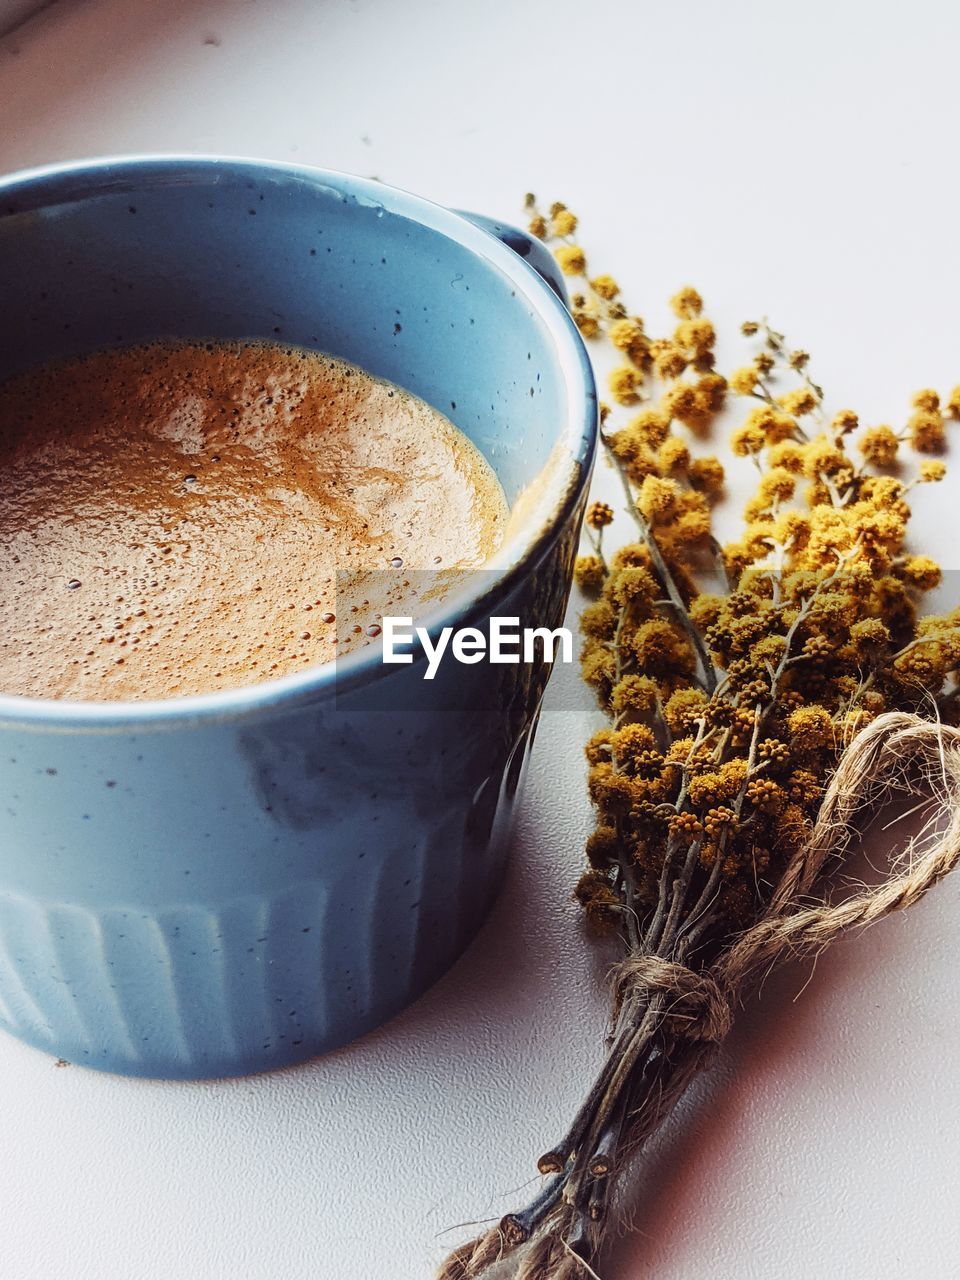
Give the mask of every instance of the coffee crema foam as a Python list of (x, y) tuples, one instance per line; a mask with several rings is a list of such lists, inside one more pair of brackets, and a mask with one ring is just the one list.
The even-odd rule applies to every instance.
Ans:
[[(330, 356), (269, 342), (172, 342), (112, 350), (30, 371), (0, 386), (0, 692), (66, 700), (160, 699), (250, 685), (324, 663), (377, 635), (378, 614), (405, 602), (405, 570), (469, 569), (483, 565), (503, 542), (508, 506), (493, 471), (474, 445), (441, 414), (410, 393)], [(357, 599), (345, 624), (338, 573), (397, 583), (385, 600)]]

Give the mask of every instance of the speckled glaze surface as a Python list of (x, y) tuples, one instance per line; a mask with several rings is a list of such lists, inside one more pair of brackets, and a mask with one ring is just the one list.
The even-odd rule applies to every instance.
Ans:
[[(497, 890), (507, 851), (510, 822), (548, 672), (543, 666), (443, 665), (432, 684), (422, 681), (422, 655), (411, 666), (385, 667), (373, 647), (345, 662), (242, 690), (156, 703), (56, 703), (0, 696), (0, 1025), (33, 1044), (75, 1062), (127, 1074), (191, 1078), (243, 1074), (294, 1063), (349, 1041), (397, 1012), (443, 973), (473, 935)], [(562, 621), (596, 433), (596, 400), (585, 351), (556, 291), (495, 235), (520, 249), (549, 276), (550, 261), (520, 233), (450, 212), (379, 184), (312, 169), (213, 159), (148, 158), (99, 162), (16, 175), (0, 184), (0, 378), (46, 359), (161, 337), (274, 337), (331, 352), (403, 385), (444, 411), (486, 453), (511, 500), (537, 476), (560, 441), (569, 447), (571, 466), (552, 489), (549, 520), (525, 532), (518, 557), (480, 574), (445, 624), (484, 626), (493, 613), (553, 627)]]

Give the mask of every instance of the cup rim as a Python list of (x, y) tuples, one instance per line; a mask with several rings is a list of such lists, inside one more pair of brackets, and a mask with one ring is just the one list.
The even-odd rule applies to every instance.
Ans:
[[(515, 251), (459, 213), (398, 187), (329, 168), (241, 156), (161, 152), (100, 157), (45, 165), (0, 176), (0, 218), (18, 209), (8, 201), (17, 191), (50, 184), (49, 197), (34, 207), (41, 208), (135, 188), (147, 178), (182, 182), (192, 170), (215, 176), (218, 168), (239, 176), (303, 180), (411, 220), (460, 244), (509, 279), (545, 326), (557, 351), (566, 393), (566, 420), (559, 424), (553, 447), (565, 442), (569, 449), (569, 468), (554, 469), (546, 481), (546, 503), (518, 529), (516, 540), (523, 549), (503, 566), (481, 567), (475, 586), (460, 593), (430, 616), (428, 632), (432, 640), (445, 625), (468, 626), (492, 598), (506, 594), (545, 554), (573, 513), (590, 477), (598, 440), (597, 392), (589, 356), (570, 313), (547, 282)], [(52, 730), (103, 730), (238, 718), (328, 696), (397, 671), (379, 661), (380, 646), (371, 644), (347, 656), (266, 681), (218, 691), (161, 699), (99, 701), (38, 698), (0, 693), (0, 726), (27, 726)], [(421, 647), (418, 640), (412, 647), (415, 659)]]

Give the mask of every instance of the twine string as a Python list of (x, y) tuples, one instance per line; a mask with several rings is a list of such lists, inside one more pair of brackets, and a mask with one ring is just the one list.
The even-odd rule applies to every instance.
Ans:
[[(629, 996), (659, 997), (663, 1024), (673, 1044), (668, 1070), (657, 1079), (656, 1094), (634, 1108), (623, 1136), (624, 1145), (634, 1151), (657, 1129), (696, 1076), (714, 1060), (717, 1047), (731, 1029), (735, 1008), (758, 978), (787, 961), (820, 953), (846, 932), (866, 928), (890, 914), (913, 905), (960, 863), (960, 730), (907, 712), (889, 712), (878, 717), (847, 746), (829, 783), (809, 841), (788, 863), (768, 906), (757, 922), (732, 939), (708, 966), (700, 970), (668, 957), (635, 952), (616, 966), (612, 975), (616, 1008)], [(590, 1273), (563, 1245), (572, 1222), (572, 1206), (562, 1200), (534, 1236), (512, 1252), (498, 1227), (457, 1250), (440, 1271), (441, 1280), (476, 1280), (487, 1275), (522, 1280), (579, 1280)], [(820, 886), (827, 870), (841, 867), (853, 844), (858, 822), (897, 793), (928, 798), (932, 811), (921, 835), (910, 837), (878, 883), (832, 901)]]

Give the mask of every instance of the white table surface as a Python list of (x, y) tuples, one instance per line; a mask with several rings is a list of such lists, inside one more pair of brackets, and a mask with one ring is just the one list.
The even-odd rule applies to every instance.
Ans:
[[(448, 203), (514, 219), (527, 188), (577, 208), (595, 265), (619, 273), (634, 307), (663, 322), (666, 296), (688, 279), (699, 285), (721, 325), (766, 311), (809, 350), (835, 407), (853, 404), (874, 421), (902, 413), (912, 389), (960, 381), (957, 199), (959, 9), (944, 2), (671, 3), (551, 0), (64, 0), (0, 43), (0, 171), (100, 153), (182, 149), (294, 159), (376, 176)], [(585, 736), (593, 714), (573, 672), (560, 670), (550, 691), (530, 774), (508, 885), (480, 937), (453, 971), (411, 1010), (361, 1042), (298, 1070), (225, 1083), (147, 1084), (65, 1067), (5, 1036), (0, 1044), (0, 1277), (18, 1280), (425, 1280), (463, 1222), (516, 1208), (539, 1153), (557, 1136), (597, 1058), (606, 1008), (601, 962), (568, 900), (590, 819), (573, 742)], [(953, 1277), (960, 1274), (960, 1094), (960, 877), (911, 912), (823, 956), (811, 981), (803, 969), (779, 974), (747, 1008), (717, 1067), (650, 1152), (636, 1198), (635, 1227), (599, 1265), (603, 1280), (790, 1280), (794, 1277)], [(918, 531), (955, 570), (960, 469), (952, 483), (926, 494)]]

